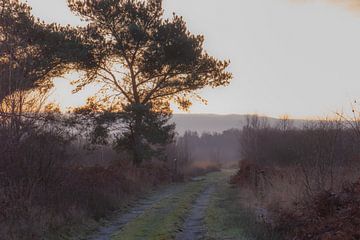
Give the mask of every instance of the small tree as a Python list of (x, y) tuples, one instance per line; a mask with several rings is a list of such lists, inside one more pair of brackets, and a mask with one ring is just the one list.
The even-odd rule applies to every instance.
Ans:
[(78, 91), (90, 83), (99, 83), (103, 86), (99, 93), (99, 100), (122, 110), (131, 110), (128, 116), (133, 119), (127, 121), (132, 123), (130, 132), (134, 147), (133, 157), (135, 162), (141, 162), (143, 157), (139, 153), (143, 140), (141, 134), (143, 127), (145, 114), (137, 109), (146, 109), (151, 105), (151, 112), (170, 112), (170, 101), (174, 101), (183, 109), (189, 109), (193, 97), (201, 99), (196, 90), (208, 87), (215, 87), (227, 85), (231, 78), (231, 74), (225, 71), (230, 62), (226, 61), (220, 61), (208, 55), (203, 49), (204, 36), (196, 36), (189, 32), (183, 19), (175, 14), (171, 20), (163, 18), (162, 0), (143, 1), (139, 0), (68, 0), (71, 10), (88, 22), (88, 35), (86, 44), (92, 44), (97, 51), (92, 52), (97, 60), (96, 65), (88, 67), (85, 77), (75, 82)]

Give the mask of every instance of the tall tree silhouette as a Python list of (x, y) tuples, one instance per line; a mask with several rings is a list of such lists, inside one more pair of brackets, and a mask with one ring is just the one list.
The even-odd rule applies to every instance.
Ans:
[[(100, 83), (102, 88), (98, 99), (123, 109), (129, 105), (133, 105), (129, 109), (145, 109), (150, 106), (152, 111), (165, 111), (170, 112), (170, 102), (174, 101), (183, 109), (188, 109), (191, 105), (191, 100), (195, 98), (202, 99), (196, 91), (205, 87), (215, 87), (227, 85), (231, 78), (231, 74), (225, 71), (230, 62), (226, 61), (220, 61), (208, 55), (203, 48), (204, 36), (194, 35), (188, 31), (183, 18), (174, 14), (172, 19), (163, 19), (162, 0), (143, 1), (139, 0), (68, 0), (69, 6), (73, 12), (89, 23), (87, 43), (91, 43), (98, 50), (93, 52), (98, 60), (97, 64), (88, 68), (86, 76), (76, 82), (78, 90), (91, 83)], [(132, 132), (133, 143), (136, 149), (142, 140), (140, 134), (145, 114), (141, 114), (137, 110), (138, 114), (133, 114), (135, 123)], [(134, 156), (136, 162), (141, 162), (141, 157), (135, 151)]]

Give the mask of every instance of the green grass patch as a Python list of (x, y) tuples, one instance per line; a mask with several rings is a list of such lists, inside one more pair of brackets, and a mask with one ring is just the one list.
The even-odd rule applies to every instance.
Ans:
[(176, 194), (164, 199), (159, 202), (152, 208), (148, 210), (142, 215), (128, 224), (119, 232), (113, 235), (112, 240), (135, 240), (139, 239), (156, 240), (165, 240), (174, 239), (175, 235), (182, 226), (185, 218), (191, 209), (193, 203), (204, 188), (205, 184), (205, 180), (200, 182), (191, 182), (184, 185), (183, 190)]
[(210, 240), (232, 239), (251, 240), (279, 240), (281, 238), (271, 231), (263, 224), (257, 222), (254, 213), (241, 207), (241, 202), (239, 190), (230, 186), (226, 181), (220, 181), (217, 186), (217, 190), (210, 201), (209, 206), (206, 212), (205, 221), (207, 232), (207, 239)]

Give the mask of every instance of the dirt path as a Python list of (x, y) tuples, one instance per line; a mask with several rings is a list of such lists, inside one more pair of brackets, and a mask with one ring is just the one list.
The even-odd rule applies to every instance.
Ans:
[(89, 240), (110, 240), (112, 235), (116, 232), (122, 229), (125, 225), (134, 220), (144, 213), (146, 210), (150, 209), (160, 201), (164, 199), (168, 198), (182, 190), (182, 186), (178, 185), (174, 185), (166, 188), (161, 191), (155, 193), (149, 197), (141, 200), (137, 203), (126, 213), (121, 213), (117, 216), (113, 217), (113, 219), (109, 221), (110, 223), (105, 226), (101, 227), (97, 232), (97, 233), (87, 238)]
[(206, 233), (206, 230), (204, 226), (204, 222), (205, 212), (208, 206), (211, 195), (215, 192), (215, 188), (211, 186), (207, 186), (204, 192), (200, 194), (200, 195), (194, 204), (190, 214), (185, 221), (184, 226), (181, 233), (180, 233), (176, 236), (176, 240), (196, 240), (203, 239)]
[(126, 213), (121, 213), (109, 220), (107, 224), (99, 229), (97, 233), (85, 239), (87, 240), (145, 240), (171, 239), (182, 240), (194, 240), (201, 239), (206, 235), (206, 231), (204, 219), (207, 211), (210, 200), (214, 195), (216, 191), (216, 184), (224, 177), (224, 173), (212, 173), (185, 183), (170, 186), (153, 194), (149, 197), (139, 201)]

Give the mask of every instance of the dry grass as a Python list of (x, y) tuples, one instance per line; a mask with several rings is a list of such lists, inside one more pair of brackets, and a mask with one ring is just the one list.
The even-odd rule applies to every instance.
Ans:
[(151, 189), (155, 186), (171, 181), (169, 170), (164, 163), (158, 162), (153, 162), (145, 164), (140, 168), (135, 167), (131, 164), (124, 163), (110, 166), (106, 168), (98, 166), (90, 167), (71, 167), (63, 168), (60, 178), (56, 185), (49, 186), (45, 188), (41, 185), (36, 185), (33, 193), (29, 196), (23, 194), (23, 190), (30, 189), (27, 185), (14, 184), (11, 188), (0, 187), (0, 234), (5, 239), (20, 239), (24, 240), (31, 239), (39, 239), (49, 235), (48, 239), (63, 239), (62, 234), (70, 226), (77, 226), (85, 223), (88, 225), (103, 218), (113, 211), (123, 207), (133, 196)]
[(240, 170), (232, 179), (232, 183), (242, 187), (242, 190), (248, 198), (249, 202), (253, 203), (256, 207), (260, 206), (266, 208), (275, 204), (280, 208), (285, 209), (292, 208), (294, 204), (305, 201), (315, 196), (324, 191), (340, 191), (345, 184), (355, 182), (359, 176), (359, 165), (354, 164), (350, 167), (338, 167), (333, 173), (331, 179), (330, 177), (326, 179), (321, 183), (317, 181), (318, 177), (312, 169), (305, 170), (300, 167), (272, 168), (261, 168), (255, 164), (243, 161), (240, 166)]
[[(240, 189), (242, 198), (239, 204), (257, 214), (258, 221), (267, 223), (268, 225), (292, 239), (295, 235), (299, 239), (357, 239), (352, 237), (359, 233), (354, 226), (356, 219), (360, 219), (360, 212), (356, 210), (359, 206), (359, 202), (354, 200), (358, 199), (359, 192), (347, 189), (355, 189), (360, 184), (351, 184), (359, 180), (359, 167), (355, 163), (350, 166), (339, 166), (333, 173), (332, 177), (327, 178), (321, 182), (318, 182), (317, 172), (313, 169), (303, 169), (299, 167), (275, 168), (262, 168), (255, 164), (244, 161), (241, 165), (239, 172), (232, 179), (232, 183), (241, 187)], [(343, 238), (319, 238), (319, 236), (327, 236), (330, 234), (334, 235), (336, 231), (341, 231)], [(342, 219), (348, 219), (344, 226)], [(332, 226), (331, 230), (328, 226)]]

